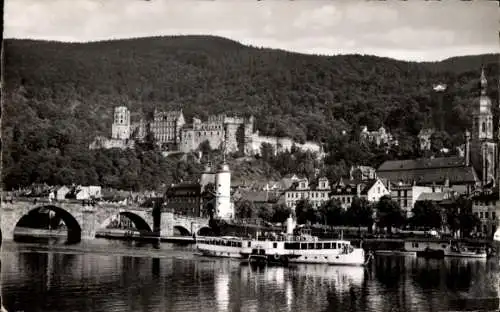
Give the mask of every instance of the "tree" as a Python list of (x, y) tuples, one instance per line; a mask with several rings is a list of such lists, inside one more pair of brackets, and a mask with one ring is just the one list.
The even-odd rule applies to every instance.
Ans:
[(272, 218), (272, 222), (281, 223), (285, 222), (288, 218), (289, 216), (293, 214), (293, 212), (290, 208), (283, 204), (278, 204), (273, 207), (274, 212)]
[(304, 199), (300, 199), (300, 200), (296, 202), (295, 212), (298, 225), (299, 224), (306, 224), (309, 219), (308, 211), (313, 208), (311, 204), (308, 200)]
[(272, 208), (273, 207), (268, 204), (264, 204), (260, 206), (257, 211), (257, 216), (261, 219), (265, 221), (270, 222), (272, 219), (274, 212)]
[(332, 226), (337, 225), (344, 225), (344, 211), (339, 200), (338, 199), (330, 198), (329, 200), (323, 203), (319, 209), (323, 220), (325, 224)]
[(451, 231), (455, 234), (460, 230), (462, 236), (466, 237), (470, 235), (481, 223), (477, 215), (472, 213), (472, 201), (462, 196), (455, 199), (454, 206), (447, 213), (447, 224)]
[(370, 231), (373, 221), (373, 209), (371, 204), (364, 198), (354, 197), (350, 207), (346, 212), (346, 220), (349, 225), (361, 227), (362, 226), (367, 226)]
[(247, 200), (243, 200), (236, 203), (235, 212), (236, 217), (242, 219), (248, 219), (253, 218), (257, 216), (256, 209), (253, 203)]
[(387, 230), (390, 234), (392, 231), (392, 227), (401, 225), (404, 223), (404, 219), (403, 212), (401, 208), (397, 202), (392, 200), (388, 195), (385, 195), (377, 202), (376, 207), (378, 221), (378, 225), (383, 228), (387, 228)]
[(199, 144), (198, 149), (200, 151), (204, 154), (202, 155), (208, 155), (212, 150), (210, 143), (208, 140), (205, 140)]
[(275, 150), (273, 146), (273, 145), (270, 144), (265, 142), (261, 144), (261, 157), (264, 161), (271, 162), (274, 158)]
[(441, 228), (443, 222), (440, 208), (433, 202), (428, 200), (423, 201), (417, 201), (412, 211), (413, 214), (410, 220), (411, 224), (417, 227), (428, 227), (432, 228), (437, 229)]

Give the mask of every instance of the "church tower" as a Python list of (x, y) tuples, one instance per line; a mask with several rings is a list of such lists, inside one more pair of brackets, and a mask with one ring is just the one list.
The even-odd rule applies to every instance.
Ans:
[(496, 159), (497, 151), (497, 145), (494, 139), (493, 122), (492, 103), (486, 93), (487, 91), (487, 80), (484, 72), (484, 68), (481, 69), (480, 86), (480, 96), (474, 102), (472, 133), (471, 159), (474, 166), (481, 178), (483, 186), (496, 181), (496, 173), (497, 163)]

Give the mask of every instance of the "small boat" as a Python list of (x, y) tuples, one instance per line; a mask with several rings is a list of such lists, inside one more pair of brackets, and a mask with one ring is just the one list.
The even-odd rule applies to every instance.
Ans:
[(417, 255), (417, 252), (413, 251), (399, 250), (376, 250), (375, 253), (377, 255), (397, 256), (413, 256), (413, 257)]
[(457, 243), (453, 243), (445, 249), (445, 256), (450, 257), (460, 257), (471, 258), (486, 259), (488, 256), (486, 250), (482, 248), (477, 248), (473, 249), (469, 247), (462, 246)]
[(473, 248), (461, 245), (455, 241), (431, 240), (409, 240), (405, 241), (404, 250), (411, 252), (415, 252), (418, 257), (432, 258), (441, 259), (445, 257), (459, 257), (466, 258), (485, 259), (489, 256), (484, 248)]

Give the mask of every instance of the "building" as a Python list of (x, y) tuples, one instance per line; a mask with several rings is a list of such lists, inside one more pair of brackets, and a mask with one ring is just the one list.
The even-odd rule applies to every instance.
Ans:
[(473, 167), (467, 164), (466, 159), (461, 157), (442, 157), (438, 158), (425, 158), (406, 160), (393, 160), (384, 162), (377, 170), (377, 176), (391, 182), (393, 185), (426, 186), (430, 187), (443, 186), (447, 184), (455, 191), (462, 194), (470, 194), (475, 188), (479, 186), (480, 181)]
[(423, 193), (428, 193), (441, 192), (442, 188), (437, 187), (425, 186), (420, 186), (412, 184), (401, 183), (391, 184), (391, 188), (390, 193), (391, 199), (397, 202), (401, 208), (406, 214), (407, 218), (411, 217), (414, 206), (416, 202)]
[(203, 208), (203, 200), (202, 195), (201, 184), (197, 183), (180, 183), (172, 186), (168, 188), (165, 194), (165, 202), (166, 208), (174, 211), (175, 213), (194, 217), (204, 217), (208, 216), (206, 212)]
[(231, 199), (231, 173), (228, 166), (225, 161), (218, 166), (215, 176), (215, 214), (218, 218), (223, 219), (233, 219), (235, 215), (234, 210), (234, 205)]
[(498, 218), (500, 215), (500, 207), (499, 192), (494, 192), (492, 193), (484, 193), (478, 194), (472, 197), (472, 212), (480, 219), (481, 225), (477, 231), (488, 237), (492, 237), (496, 231), (498, 227)]
[(207, 142), (211, 149), (218, 149), (222, 148), (223, 143), (226, 145), (225, 150), (229, 153), (239, 152), (248, 156), (251, 152), (251, 142), (254, 125), (254, 117), (247, 118), (234, 116), (232, 117), (222, 114), (218, 115), (209, 116), (208, 120), (204, 122), (197, 118), (193, 118), (193, 122), (182, 129), (181, 134), (181, 138), (180, 151), (186, 153), (194, 151), (198, 149), (202, 143)]
[(331, 190), (328, 179), (324, 178), (325, 177), (318, 179), (318, 184), (314, 187), (310, 187), (309, 182), (307, 178), (299, 178), (295, 176), (294, 182), (290, 188), (285, 191), (285, 205), (291, 209), (295, 209), (297, 202), (302, 199), (306, 199), (310, 201), (313, 207), (318, 208), (325, 202), (329, 200), (329, 194)]
[(349, 174), (351, 180), (357, 180), (361, 181), (368, 180), (372, 180), (377, 178), (376, 169), (372, 167), (368, 166), (351, 166)]
[(125, 149), (132, 149), (136, 146), (134, 140), (131, 140), (131, 134), (130, 113), (127, 107), (123, 106), (119, 106), (114, 109), (113, 121), (111, 133), (111, 139), (103, 136), (97, 136), (91, 144), (90, 142), (89, 149), (110, 149), (114, 148)]
[(492, 104), (490, 98), (486, 95), (487, 89), (487, 80), (483, 69), (482, 68), (480, 80), (480, 96), (473, 102), (473, 115), (472, 136), (470, 144), (470, 160), (480, 177), (483, 186), (490, 183), (494, 184), (496, 180), (497, 160), (497, 144), (494, 139)]
[(67, 194), (70, 192), (70, 188), (69, 188), (66, 186), (63, 186), (56, 188), (54, 192), (55, 192), (55, 196), (54, 196), (56, 200), (63, 200), (65, 199)]
[(418, 137), (420, 149), (422, 151), (430, 151), (431, 149), (432, 144), (431, 140), (432, 136), (435, 133), (434, 129), (426, 128), (428, 129), (423, 129), (419, 132)]
[(112, 132), (111, 139), (120, 140), (128, 140), (130, 137), (130, 113), (127, 107), (123, 106), (119, 106), (114, 108), (114, 117), (112, 127)]
[(177, 150), (180, 143), (181, 133), (181, 128), (185, 125), (185, 121), (184, 116), (182, 110), (176, 111), (168, 111), (166, 112), (155, 110), (153, 115), (153, 119), (149, 123), (149, 129), (153, 135), (155, 140), (157, 144), (170, 150)]
[(348, 209), (351, 205), (355, 197), (365, 199), (369, 202), (377, 202), (382, 196), (386, 195), (390, 195), (390, 192), (385, 185), (379, 178), (375, 179), (360, 181), (352, 180), (345, 182), (341, 179), (337, 184), (333, 186), (330, 194), (330, 198), (338, 200), (341, 204), (343, 209)]
[(302, 178), (297, 180), (292, 187), (285, 191), (285, 202), (286, 206), (295, 209), (297, 201), (304, 199), (310, 201), (313, 207), (317, 208), (330, 199), (337, 199), (341, 204), (344, 209), (349, 208), (354, 198), (355, 197), (364, 198), (370, 202), (375, 202), (385, 195), (389, 195), (389, 191), (380, 179), (376, 179), (361, 181), (349, 181), (345, 182), (341, 179), (336, 185), (331, 186), (327, 178), (322, 177), (317, 181), (316, 185), (311, 186), (306, 178)]
[(389, 132), (387, 132), (385, 128), (381, 126), (378, 130), (372, 131), (368, 131), (368, 128), (364, 125), (360, 134), (360, 141), (368, 142), (373, 143), (378, 146), (383, 145), (397, 145), (398, 143)]

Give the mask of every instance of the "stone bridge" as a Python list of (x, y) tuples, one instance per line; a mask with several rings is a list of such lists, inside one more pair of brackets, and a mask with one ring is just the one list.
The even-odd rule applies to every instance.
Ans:
[(131, 220), (137, 229), (143, 235), (152, 236), (169, 237), (174, 235), (174, 229), (176, 229), (183, 235), (190, 235), (197, 234), (201, 228), (208, 227), (208, 219), (184, 216), (179, 215), (169, 211), (162, 211), (160, 220), (153, 220), (153, 209), (136, 206), (122, 206), (110, 204), (103, 204), (87, 205), (82, 203), (82, 201), (70, 200), (51, 202), (47, 200), (37, 199), (17, 199), (12, 202), (2, 202), (0, 214), (0, 228), (3, 239), (8, 240), (13, 240), (15, 227), (24, 216), (31, 212), (45, 210), (51, 210), (63, 220), (66, 225), (69, 239), (94, 239), (97, 231), (106, 228), (116, 216), (121, 215), (125, 216)]

